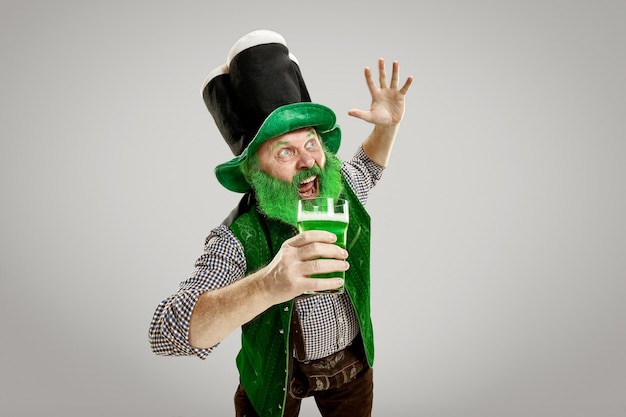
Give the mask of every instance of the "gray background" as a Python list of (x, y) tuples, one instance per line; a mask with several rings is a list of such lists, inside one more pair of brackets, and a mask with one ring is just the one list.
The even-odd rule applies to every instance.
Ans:
[[(373, 265), (373, 313), (377, 342), (375, 415), (445, 417), (534, 416), (626, 416), (625, 191), (626, 4), (622, 1), (485, 1), (283, 2), (5, 1), (0, 2), (0, 167), (1, 173), (0, 262), (1, 324), (0, 414), (8, 416), (233, 416), (232, 397), (237, 380), (234, 362), (239, 334), (233, 333), (209, 359), (155, 357), (149, 350), (146, 331), (154, 309), (190, 273), (208, 230), (223, 219), (240, 198), (218, 185), (211, 170), (231, 157), (201, 99), (200, 86), (210, 70), (223, 63), (233, 41), (253, 29), (268, 28), (282, 33), (300, 62), (312, 98), (335, 109), (345, 137), (339, 155), (347, 159), (370, 131), (370, 125), (347, 116), (349, 107), (368, 108), (369, 96), (361, 71), (381, 57), (400, 60), (402, 77), (416, 76), (407, 99), (407, 110), (390, 166), (368, 202), (374, 220)], [(310, 401), (305, 403), (303, 416), (318, 415)]]

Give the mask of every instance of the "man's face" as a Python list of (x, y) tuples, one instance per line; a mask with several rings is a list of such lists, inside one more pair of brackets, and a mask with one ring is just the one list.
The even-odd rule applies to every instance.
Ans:
[(341, 161), (334, 155), (325, 151), (315, 130), (311, 128), (305, 128), (282, 135), (264, 142), (253, 157), (248, 161), (246, 175), (256, 193), (260, 208), (269, 217), (278, 219), (295, 226), (297, 214), (297, 203), (299, 199), (307, 199), (319, 196), (326, 197), (338, 197), (342, 191), (341, 168)]
[[(257, 152), (260, 169), (267, 174), (286, 183), (291, 183), (296, 173), (309, 169), (316, 165), (320, 168), (324, 168), (326, 160), (323, 148), (316, 132), (313, 128), (305, 128), (290, 132), (264, 142)], [(303, 199), (316, 197), (319, 192), (319, 185), (317, 176), (312, 176), (303, 179), (298, 185), (299, 197)]]

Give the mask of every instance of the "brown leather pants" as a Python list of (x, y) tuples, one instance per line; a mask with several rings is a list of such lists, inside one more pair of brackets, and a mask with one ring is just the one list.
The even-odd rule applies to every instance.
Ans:
[[(361, 338), (357, 337), (353, 343), (345, 349), (322, 359), (303, 362), (297, 360), (293, 360), (293, 367), (284, 409), (283, 417), (297, 417), (299, 413), (302, 399), (313, 396), (322, 417), (371, 417), (373, 397), (373, 370), (368, 366), (363, 349)], [(235, 395), (236, 417), (259, 417), (240, 384)]]

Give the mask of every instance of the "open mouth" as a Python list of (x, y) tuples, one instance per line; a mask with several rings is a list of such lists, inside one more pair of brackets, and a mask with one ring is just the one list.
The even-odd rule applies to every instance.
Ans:
[(313, 176), (304, 180), (299, 184), (298, 189), (299, 194), (300, 198), (305, 199), (313, 198), (317, 196), (318, 192), (318, 181), (317, 176)]

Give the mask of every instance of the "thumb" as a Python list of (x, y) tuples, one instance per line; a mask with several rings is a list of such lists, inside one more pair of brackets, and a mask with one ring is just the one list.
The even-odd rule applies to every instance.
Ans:
[(348, 110), (348, 115), (367, 121), (369, 121), (369, 111), (366, 111), (358, 109), (352, 109)]

